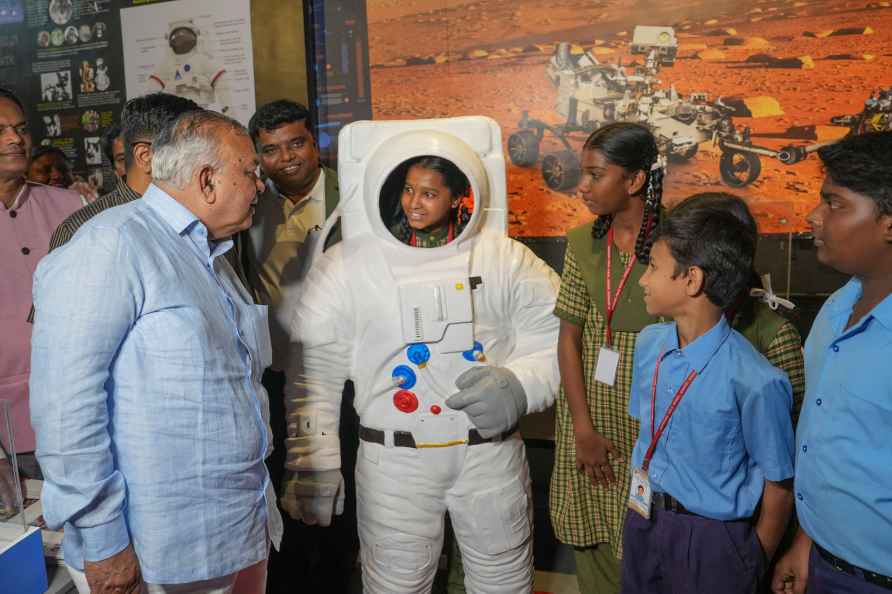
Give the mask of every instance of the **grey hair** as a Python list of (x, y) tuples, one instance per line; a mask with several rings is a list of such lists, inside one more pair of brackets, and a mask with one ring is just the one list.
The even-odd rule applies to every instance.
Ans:
[(167, 183), (179, 189), (184, 189), (189, 183), (196, 171), (207, 165), (216, 171), (224, 166), (220, 153), (220, 134), (225, 131), (231, 131), (248, 137), (248, 131), (242, 124), (231, 118), (210, 110), (201, 110), (184, 113), (164, 127), (153, 141), (152, 174), (153, 180)]

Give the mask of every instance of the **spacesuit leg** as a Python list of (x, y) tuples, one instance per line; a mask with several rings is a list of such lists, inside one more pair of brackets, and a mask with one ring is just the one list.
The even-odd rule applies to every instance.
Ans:
[(519, 594), (531, 592), (533, 583), (532, 518), (533, 511), (529, 473), (522, 440), (516, 435), (501, 442), (468, 446), (462, 473), (447, 496), (448, 509), (465, 567), (465, 585), (469, 594)]
[[(401, 447), (390, 447), (362, 441), (357, 458), (357, 511), (362, 563), (363, 585), (365, 594), (426, 594), (431, 591), (443, 542), (445, 505), (445, 493), (451, 481), (441, 479), (426, 450)], [(443, 450), (459, 450), (464, 448), (443, 448)]]

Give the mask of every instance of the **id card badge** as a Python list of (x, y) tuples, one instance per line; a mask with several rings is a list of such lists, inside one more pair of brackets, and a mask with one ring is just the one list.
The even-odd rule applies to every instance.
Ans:
[(594, 379), (609, 386), (614, 386), (620, 357), (619, 352), (606, 347), (600, 347), (596, 364), (596, 368), (594, 374)]
[(632, 471), (630, 494), (629, 496), (628, 507), (646, 519), (650, 519), (652, 496), (651, 488), (646, 471), (640, 468), (637, 468)]

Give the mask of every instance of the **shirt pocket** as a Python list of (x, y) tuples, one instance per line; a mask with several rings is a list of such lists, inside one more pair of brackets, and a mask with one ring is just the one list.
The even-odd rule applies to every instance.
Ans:
[(717, 408), (693, 407), (682, 412), (684, 401), (674, 414), (677, 418), (672, 427), (671, 449), (670, 457), (676, 456), (702, 471), (707, 476), (726, 471), (737, 462), (735, 452), (743, 452), (740, 421), (738, 411)]
[(201, 363), (203, 349), (199, 339), (199, 334), (205, 325), (201, 311), (190, 307), (175, 307), (156, 311), (140, 317), (134, 329), (137, 337), (135, 349), (147, 364), (158, 364), (175, 369), (185, 369), (192, 368)]
[(161, 309), (139, 317), (132, 333), (133, 342), (126, 359), (135, 362), (140, 390), (147, 395), (161, 396), (161, 399), (148, 398), (142, 406), (159, 408), (154, 412), (165, 415), (169, 397), (174, 397), (185, 405), (198, 407), (207, 380), (219, 357), (217, 346), (206, 338), (209, 325), (200, 309), (183, 306)]
[(838, 445), (851, 447), (852, 439), (857, 439), (860, 448), (874, 452), (889, 451), (889, 429), (892, 425), (892, 396), (887, 389), (884, 390), (882, 386), (888, 386), (891, 380), (884, 382), (873, 375), (873, 383), (855, 381), (843, 385), (837, 397), (840, 401), (834, 404), (834, 413), (838, 416), (837, 427), (859, 428), (855, 435), (844, 433), (837, 436), (843, 442)]

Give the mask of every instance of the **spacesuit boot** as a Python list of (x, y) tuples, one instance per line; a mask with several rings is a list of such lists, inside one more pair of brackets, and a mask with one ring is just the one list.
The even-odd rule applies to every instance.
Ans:
[[(311, 480), (341, 467), (337, 434), (341, 387), (346, 379), (354, 380), (360, 425), (360, 446), (356, 471), (358, 518), (365, 592), (374, 593), (423, 593), (431, 590), (443, 541), (445, 512), (449, 513), (464, 559), (468, 592), (492, 594), (532, 591), (532, 511), (529, 474), (522, 440), (516, 430), (517, 414), (504, 416), (502, 425), (475, 426), (478, 410), (504, 405), (502, 391), (523, 399), (519, 414), (544, 410), (553, 402), (558, 383), (556, 352), (558, 323), (553, 313), (558, 277), (525, 246), (507, 237), (505, 172), (499, 126), (485, 117), (407, 122), (357, 122), (344, 128), (339, 139), (342, 241), (324, 253), (310, 271), (297, 303), (291, 330), (294, 345), (288, 378), (300, 378), (285, 388), (289, 435), (286, 467), (297, 474), (282, 498), (289, 510), (313, 510), (313, 522), (327, 523), (318, 510), (336, 510), (337, 483)], [(385, 179), (406, 160), (421, 155), (437, 156), (453, 162), (469, 179), (475, 202), (471, 219), (458, 236), (442, 247), (416, 248), (397, 240), (382, 217), (379, 199)], [(493, 380), (483, 399), (459, 411), (450, 407), (473, 375)]]

